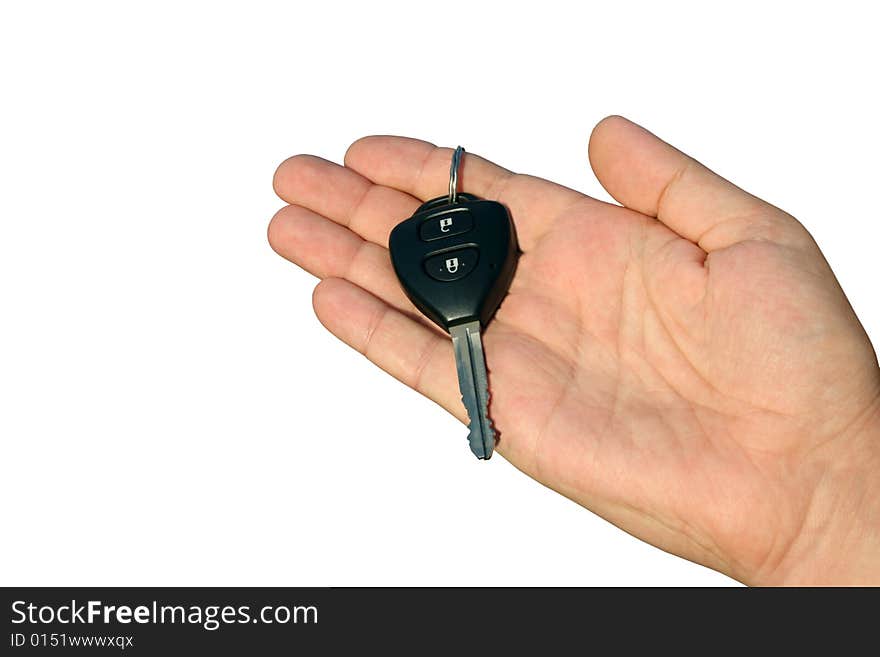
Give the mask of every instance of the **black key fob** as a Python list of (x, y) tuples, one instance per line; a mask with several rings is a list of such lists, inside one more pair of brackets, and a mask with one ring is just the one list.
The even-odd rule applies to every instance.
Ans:
[(420, 311), (447, 332), (451, 326), (478, 321), (483, 328), (488, 324), (506, 294), (514, 275), (519, 253), (514, 226), (507, 209), (498, 202), (481, 199), (470, 194), (459, 193), (453, 203), (447, 195), (422, 204), (412, 216), (396, 226), (390, 234), (389, 249), (394, 270), (406, 294)]

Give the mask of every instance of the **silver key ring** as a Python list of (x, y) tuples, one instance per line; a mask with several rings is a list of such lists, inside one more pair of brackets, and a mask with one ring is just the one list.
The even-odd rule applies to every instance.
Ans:
[(448, 200), (449, 204), (455, 204), (457, 200), (458, 174), (462, 157), (464, 152), (463, 147), (459, 145), (455, 150), (452, 156), (450, 171), (449, 188)]

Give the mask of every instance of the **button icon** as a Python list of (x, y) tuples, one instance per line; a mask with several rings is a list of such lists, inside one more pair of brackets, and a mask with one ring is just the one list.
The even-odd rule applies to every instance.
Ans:
[(422, 222), (419, 227), (419, 238), (424, 241), (431, 241), (439, 239), (445, 239), (471, 231), (474, 227), (474, 220), (470, 210), (449, 210), (434, 214)]
[(453, 250), (427, 256), (423, 265), (426, 273), (432, 278), (438, 281), (445, 282), (455, 281), (464, 278), (476, 269), (479, 258), (479, 250), (471, 245)]

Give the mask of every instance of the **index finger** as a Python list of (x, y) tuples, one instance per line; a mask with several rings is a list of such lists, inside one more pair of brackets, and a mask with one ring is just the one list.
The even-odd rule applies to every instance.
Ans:
[[(509, 208), (513, 216), (520, 242), (524, 250), (531, 248), (561, 214), (579, 203), (600, 203), (579, 192), (536, 177), (515, 173), (472, 153), (466, 153), (462, 159), (459, 177), (461, 190), (487, 199), (499, 201)], [(453, 149), (439, 147), (422, 140), (393, 136), (369, 136), (354, 142), (345, 155), (345, 165), (378, 184), (397, 189), (425, 201), (447, 193), (450, 166)]]

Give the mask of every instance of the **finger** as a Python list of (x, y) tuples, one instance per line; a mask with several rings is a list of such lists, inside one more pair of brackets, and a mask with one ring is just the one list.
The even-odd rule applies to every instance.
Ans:
[(748, 239), (768, 239), (781, 242), (797, 241), (803, 238), (804, 233), (797, 222), (777, 208), (739, 188), (646, 130), (622, 117), (612, 116), (601, 121), (593, 131), (589, 145), (589, 156), (592, 168), (600, 182), (613, 197), (626, 207), (657, 218), (678, 234), (695, 243), (708, 252)]
[[(305, 208), (291, 205), (279, 210), (270, 222), (268, 233), (270, 245), (280, 255), (320, 278), (343, 278), (368, 291), (399, 310), (408, 314), (427, 326), (427, 322), (404, 294), (394, 274), (387, 249), (365, 240), (351, 231)], [(440, 331), (430, 324), (431, 330)]]
[[(552, 225), (554, 220), (562, 213), (580, 203), (600, 203), (574, 190), (538, 178), (514, 173), (474, 154), (466, 153), (462, 159), (459, 179), (460, 190), (485, 198), (499, 201), (508, 207), (516, 224), (519, 241), (524, 251), (529, 250)], [(438, 147), (425, 141), (402, 137), (384, 136), (371, 136), (360, 139), (351, 145), (345, 157), (346, 166), (357, 171), (379, 185), (395, 188), (424, 201), (447, 193), (452, 149)]]
[(338, 338), (364, 355), (379, 367), (410, 387), (439, 404), (464, 423), (467, 418), (458, 388), (451, 343), (393, 308), (380, 299), (351, 283), (340, 279), (327, 278), (315, 288), (313, 299), (314, 309), (321, 323)]
[(365, 239), (381, 246), (387, 246), (389, 233), (396, 224), (409, 217), (421, 202), (404, 192), (375, 184), (353, 170), (311, 155), (297, 155), (284, 161), (276, 171), (273, 182), (276, 193), (286, 202), (307, 208), (350, 229)]

